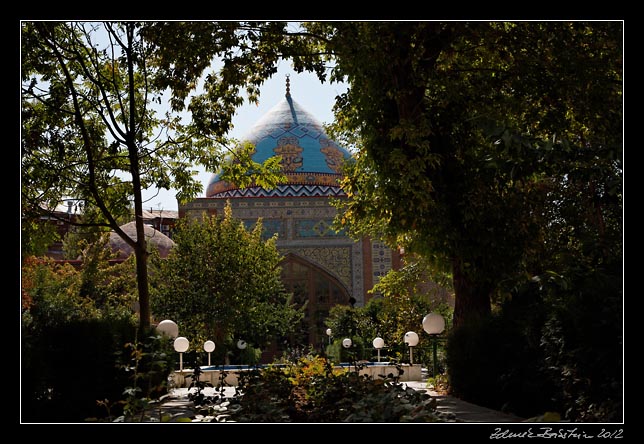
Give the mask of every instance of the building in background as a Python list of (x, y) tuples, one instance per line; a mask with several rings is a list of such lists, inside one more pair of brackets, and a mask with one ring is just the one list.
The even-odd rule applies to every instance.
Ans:
[(63, 240), (67, 233), (71, 231), (74, 223), (78, 222), (79, 217), (78, 208), (74, 200), (66, 200), (57, 206), (53, 210), (48, 209), (47, 214), (40, 215), (40, 223), (45, 224), (51, 224), (55, 227), (60, 239), (50, 245), (45, 253), (45, 256), (58, 260), (64, 259)]
[[(63, 240), (67, 234), (77, 229), (75, 223), (79, 223), (82, 214), (79, 208), (77, 200), (68, 199), (59, 205), (53, 210), (48, 211), (48, 214), (40, 217), (41, 223), (48, 223), (54, 225), (61, 239), (50, 245), (44, 255), (57, 260), (65, 260), (65, 253), (63, 250)], [(166, 237), (171, 239), (173, 230), (178, 219), (178, 211), (168, 210), (157, 210), (151, 209), (148, 211), (144, 209), (142, 215), (146, 228), (146, 236), (151, 237), (153, 232), (148, 229), (151, 228), (161, 233)], [(116, 261), (121, 261), (131, 254), (131, 249), (125, 247), (125, 242), (120, 239), (116, 239), (116, 233), (110, 232), (110, 243), (114, 251), (121, 250)], [(132, 232), (131, 236), (136, 239), (136, 234), (134, 230), (129, 230)], [(71, 260), (72, 263), (76, 263), (76, 260)], [(167, 239), (163, 241), (167, 244)], [(129, 224), (133, 225), (134, 221)], [(167, 253), (166, 249), (162, 250)], [(126, 224), (122, 226), (130, 226)]]
[(300, 305), (308, 302), (302, 329), (291, 341), (303, 345), (310, 344), (321, 349), (328, 339), (324, 322), (332, 306), (339, 304), (362, 306), (372, 297), (369, 291), (378, 280), (391, 269), (399, 266), (400, 256), (382, 243), (364, 239), (356, 242), (343, 232), (337, 232), (331, 227), (338, 210), (330, 203), (334, 199), (347, 199), (339, 184), (342, 163), (351, 157), (350, 152), (330, 139), (319, 122), (291, 98), (287, 79), (286, 97), (262, 117), (241, 140), (254, 144), (253, 160), (260, 163), (273, 156), (281, 155), (281, 168), (288, 181), (271, 190), (255, 186), (241, 189), (221, 179), (219, 173), (213, 174), (206, 190), (206, 195), (179, 207), (179, 218), (201, 217), (203, 213), (210, 215), (222, 214), (228, 200), (231, 204), (233, 216), (243, 221), (249, 229), (261, 218), (266, 238), (278, 234), (277, 247), (284, 254), (282, 278), (288, 291), (293, 293), (295, 303)]
[(170, 210), (163, 210), (161, 209), (155, 210), (151, 208), (149, 211), (144, 209), (142, 212), (142, 216), (144, 220), (144, 224), (149, 226), (162, 233), (167, 237), (172, 238), (172, 234), (178, 217), (178, 211)]

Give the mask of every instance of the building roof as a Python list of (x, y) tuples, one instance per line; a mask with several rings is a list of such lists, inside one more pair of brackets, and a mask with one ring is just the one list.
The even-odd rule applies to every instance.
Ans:
[(261, 118), (257, 122), (242, 139), (242, 143), (249, 142), (256, 146), (252, 157), (253, 161), (261, 163), (273, 156), (281, 156), (282, 172), (287, 176), (287, 183), (279, 186), (273, 190), (267, 190), (255, 187), (240, 190), (233, 184), (220, 180), (220, 173), (213, 174), (206, 190), (206, 197), (224, 198), (231, 197), (256, 196), (322, 196), (343, 194), (337, 183), (341, 175), (342, 162), (351, 157), (350, 152), (329, 138), (318, 120), (294, 101), (290, 94), (287, 81), (287, 92), (284, 99), (277, 104)]
[[(144, 233), (149, 246), (158, 250), (161, 257), (166, 257), (174, 245), (174, 243), (170, 238), (159, 231), (148, 225), (144, 225)], [(133, 253), (133, 249), (118, 235), (113, 230), (110, 234), (109, 245), (113, 252), (117, 253), (117, 258), (124, 259), (128, 257)], [(137, 239), (135, 222), (130, 222), (119, 227), (133, 239)]]
[(179, 219), (178, 211), (174, 210), (155, 210), (151, 208), (149, 211), (144, 209), (142, 212), (142, 217), (144, 220), (161, 219)]

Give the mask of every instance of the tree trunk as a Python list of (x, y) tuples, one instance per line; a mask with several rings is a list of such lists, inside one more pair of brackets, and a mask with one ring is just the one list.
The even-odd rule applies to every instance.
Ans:
[(150, 312), (147, 259), (148, 259), (147, 243), (145, 238), (142, 214), (143, 210), (139, 158), (139, 152), (137, 142), (137, 111), (135, 91), (133, 44), (135, 23), (127, 23), (127, 46), (125, 50), (127, 55), (129, 122), (127, 129), (126, 141), (128, 149), (128, 155), (130, 162), (130, 172), (132, 176), (135, 222), (137, 236), (135, 249), (138, 295), (139, 293), (139, 311), (140, 323), (139, 334), (144, 335), (149, 330), (151, 314)]
[(454, 328), (491, 315), (491, 305), (490, 296), (491, 292), (490, 285), (476, 282), (464, 267), (462, 258), (454, 258), (452, 262), (453, 270), (453, 281), (455, 293), (455, 303), (453, 323)]
[(149, 297), (148, 275), (147, 270), (148, 254), (145, 248), (145, 238), (143, 235), (144, 242), (142, 251), (139, 243), (137, 239), (137, 248), (135, 249), (136, 267), (139, 310), (139, 328), (140, 334), (147, 334), (150, 327), (150, 321), (151, 317)]

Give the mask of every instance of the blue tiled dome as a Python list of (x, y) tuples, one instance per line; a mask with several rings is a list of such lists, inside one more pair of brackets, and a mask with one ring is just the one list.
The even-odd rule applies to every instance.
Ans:
[(287, 176), (288, 182), (268, 191), (257, 186), (240, 190), (232, 184), (221, 180), (219, 174), (213, 174), (206, 191), (206, 196), (218, 198), (252, 196), (322, 196), (343, 194), (337, 183), (341, 175), (342, 162), (352, 156), (348, 150), (338, 145), (328, 137), (320, 123), (309, 113), (293, 100), (287, 88), (286, 97), (262, 117), (241, 140), (250, 142), (256, 147), (252, 159), (260, 164), (272, 156), (281, 155), (282, 172)]

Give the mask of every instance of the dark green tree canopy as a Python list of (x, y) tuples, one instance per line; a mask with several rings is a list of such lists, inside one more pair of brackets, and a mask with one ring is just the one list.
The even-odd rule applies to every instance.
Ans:
[[(356, 235), (368, 234), (386, 237), (392, 243), (434, 259), (437, 267), (452, 271), (457, 299), (455, 321), (490, 313), (490, 297), (497, 293), (501, 282), (526, 272), (536, 274), (544, 270), (535, 259), (543, 260), (544, 242), (553, 243), (553, 226), (579, 226), (594, 233), (607, 246), (619, 241), (621, 230), (622, 88), (622, 25), (618, 22), (356, 22), (306, 24), (309, 33), (321, 36), (312, 44), (311, 52), (333, 54), (332, 79), (345, 79), (351, 87), (337, 102), (337, 128), (358, 141), (359, 151), (343, 185), (352, 199), (347, 200), (340, 217)], [(575, 215), (564, 208), (570, 205), (589, 209)]]

